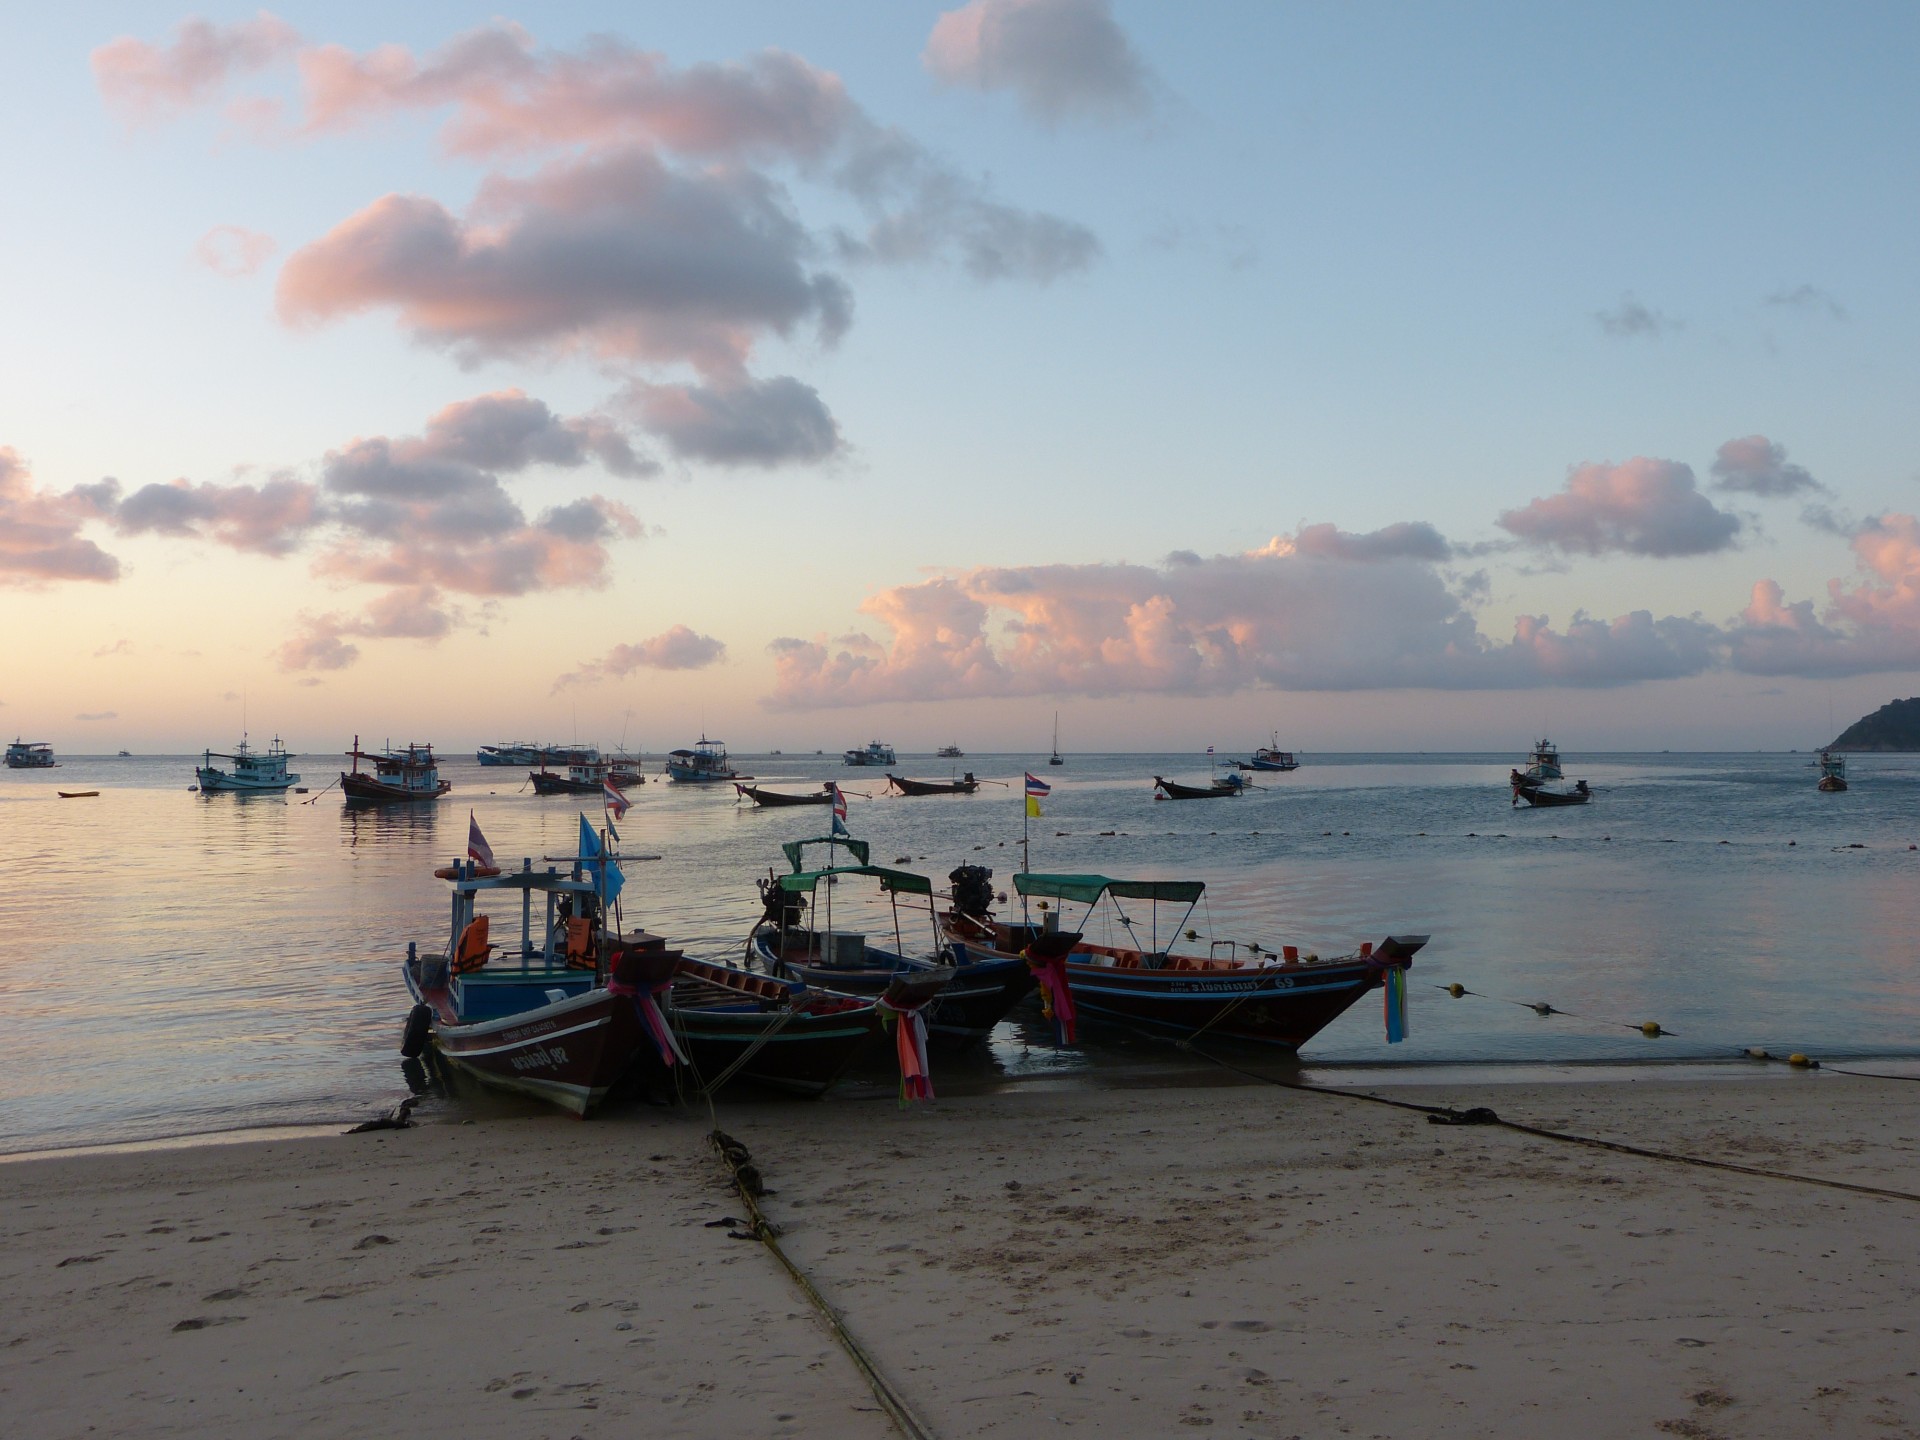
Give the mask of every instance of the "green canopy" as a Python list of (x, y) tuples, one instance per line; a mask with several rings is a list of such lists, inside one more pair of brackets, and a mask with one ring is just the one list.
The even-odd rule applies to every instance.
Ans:
[(1016, 890), (1024, 896), (1064, 899), (1092, 905), (1105, 893), (1119, 899), (1162, 901), (1192, 904), (1199, 899), (1206, 887), (1202, 881), (1138, 881), (1120, 880), (1093, 874), (1063, 874), (1059, 875), (1018, 873), (1013, 877)]
[(810, 893), (826, 877), (853, 875), (870, 876), (880, 879), (885, 887), (895, 892), (932, 896), (932, 883), (927, 877), (884, 867), (863, 865), (834, 867), (811, 871), (799, 871), (778, 877), (781, 889), (795, 893)]
[(787, 842), (781, 847), (794, 873), (799, 873), (806, 869), (803, 858), (806, 847), (827, 845), (830, 860), (832, 856), (834, 847), (845, 847), (855, 858), (859, 865), (867, 865), (870, 860), (870, 846), (867, 842), (843, 836), (826, 836)]

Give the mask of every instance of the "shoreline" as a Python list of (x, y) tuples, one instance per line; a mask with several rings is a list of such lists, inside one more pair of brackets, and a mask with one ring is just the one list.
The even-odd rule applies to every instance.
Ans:
[[(1891, 1199), (1551, 1142), (1499, 1127), (1441, 1127), (1401, 1108), (1265, 1085), (1145, 1090), (1029, 1086), (922, 1106), (726, 1103), (718, 1123), (751, 1149), (783, 1247), (941, 1440), (1031, 1433), (1037, 1422), (1114, 1433), (1469, 1435), (1528, 1438), (1569, 1407), (1607, 1415), (1606, 1433), (1769, 1434), (1807, 1428), (1904, 1433), (1920, 1421), (1909, 1321), (1920, 1270), (1909, 1236), (1920, 1201), (1920, 1090), (1839, 1077), (1818, 1086), (1715, 1081), (1395, 1086), (1392, 1098), (1449, 1106), (1488, 1104), (1521, 1123), (1903, 1193)], [(646, 1110), (585, 1124), (557, 1115), (295, 1140), (60, 1157), (0, 1167), (0, 1278), (16, 1301), (0, 1324), (0, 1401), (26, 1434), (366, 1433), (401, 1409), (470, 1436), (770, 1435), (891, 1433), (869, 1390), (770, 1254), (730, 1234), (744, 1211), (706, 1140), (706, 1115)]]
[[(1920, 1055), (1868, 1055), (1796, 1068), (1777, 1055), (1763, 1062), (1747, 1058), (1701, 1057), (1636, 1061), (1611, 1059), (1281, 1063), (1265, 1060), (1266, 1070), (1306, 1086), (1339, 1090), (1480, 1084), (1547, 1086), (1671, 1081), (1683, 1083), (1814, 1082), (1825, 1076), (1920, 1081)], [(987, 1081), (946, 1081), (935, 1071), (936, 1092), (947, 1098), (982, 1097), (1039, 1087), (1079, 1091), (1227, 1088), (1273, 1083), (1255, 1065), (1226, 1066), (1203, 1059), (1185, 1066), (1119, 1065), (1102, 1070), (1038, 1071), (1000, 1076)], [(326, 1120), (266, 1123), (120, 1140), (87, 1141), (0, 1152), (0, 1167), (76, 1156), (134, 1154), (289, 1139), (318, 1139), (338, 1135), (381, 1112), (377, 1100), (361, 1115)], [(502, 1119), (540, 1117), (546, 1106), (484, 1090), (483, 1113), (471, 1116), (454, 1109), (416, 1113), (413, 1127), (492, 1123)], [(831, 1107), (894, 1102), (893, 1092), (871, 1079), (835, 1092), (823, 1102)], [(1848, 1074), (1856, 1064), (1891, 1066), (1908, 1072), (1863, 1077)], [(653, 1113), (653, 1108), (630, 1101), (617, 1103), (613, 1110)], [(748, 1088), (726, 1103), (765, 1099)]]

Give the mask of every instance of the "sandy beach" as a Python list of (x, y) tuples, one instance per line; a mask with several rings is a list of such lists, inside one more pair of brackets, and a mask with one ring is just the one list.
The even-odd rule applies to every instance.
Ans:
[[(935, 1436), (1017, 1436), (1061, 1426), (1110, 1435), (1415, 1436), (1920, 1434), (1920, 1259), (1912, 1242), (1920, 1204), (1559, 1144), (1501, 1128), (1439, 1126), (1408, 1110), (1257, 1084), (1153, 1090), (1034, 1084), (903, 1112), (888, 1102), (733, 1103), (720, 1116), (763, 1171), (781, 1241)], [(169, 1435), (754, 1436), (895, 1434), (854, 1366), (768, 1251), (716, 1222), (745, 1213), (705, 1139), (706, 1113), (631, 1109), (585, 1124), (558, 1117), (422, 1126), (399, 1132), (0, 1163), (0, 1409), (8, 1436)], [(1920, 1085), (1770, 1071), (1754, 1079), (1399, 1086), (1375, 1092), (1427, 1104), (1492, 1106), (1507, 1119), (1665, 1150), (1920, 1194)]]

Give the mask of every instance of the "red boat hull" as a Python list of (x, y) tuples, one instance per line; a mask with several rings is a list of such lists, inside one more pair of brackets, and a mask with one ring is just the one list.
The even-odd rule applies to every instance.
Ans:
[(431, 792), (411, 790), (381, 782), (367, 775), (343, 772), (340, 777), (341, 790), (348, 799), (368, 803), (387, 803), (435, 800), (452, 790), (451, 781), (440, 780), (436, 789)]

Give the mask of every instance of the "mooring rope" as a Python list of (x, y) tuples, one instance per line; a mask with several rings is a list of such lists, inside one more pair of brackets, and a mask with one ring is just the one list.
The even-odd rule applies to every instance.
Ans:
[(868, 1384), (879, 1404), (902, 1434), (913, 1440), (933, 1440), (933, 1432), (919, 1419), (805, 1272), (790, 1258), (779, 1243), (776, 1231), (759, 1207), (756, 1192), (765, 1193), (758, 1170), (752, 1166), (747, 1148), (716, 1126), (707, 1137), (727, 1168), (735, 1189), (749, 1213), (751, 1233), (770, 1251), (827, 1324), (828, 1328)]
[(1426, 1114), (1430, 1123), (1454, 1125), (1493, 1125), (1539, 1138), (1603, 1149), (1636, 1157), (1673, 1162), (1756, 1177), (1810, 1185), (1884, 1198), (1920, 1203), (1920, 1194), (1894, 1189), (1739, 1164), (1534, 1126), (1503, 1118), (1486, 1106), (1462, 1111), (1356, 1091), (1285, 1080), (1244, 1068), (1199, 1048), (1182, 1038), (1168, 1042), (1232, 1072), (1283, 1088), (1311, 1093), (1370, 1102)]

